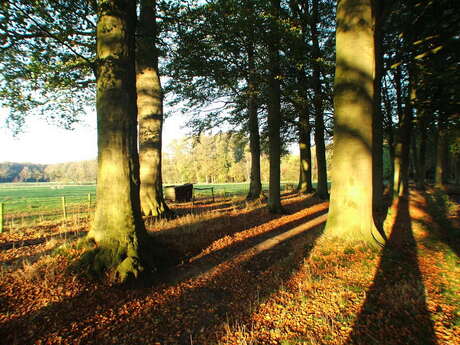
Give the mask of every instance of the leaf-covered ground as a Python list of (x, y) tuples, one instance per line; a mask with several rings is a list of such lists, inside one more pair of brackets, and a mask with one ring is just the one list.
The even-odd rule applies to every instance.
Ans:
[(66, 273), (71, 258), (79, 254), (77, 249), (58, 250), (59, 246), (84, 234), (85, 228), (66, 225), (46, 226), (13, 233), (0, 234), (0, 259), (2, 266), (0, 285), (0, 344), (13, 344), (293, 344), (459, 344), (460, 340), (459, 207), (438, 193), (412, 193), (408, 200), (392, 206), (387, 224), (389, 242), (379, 251), (359, 245), (343, 245), (338, 241), (321, 236), (328, 204), (309, 196), (283, 195), (283, 204), (290, 214), (277, 216), (268, 214), (261, 202), (249, 204), (239, 200), (222, 199), (213, 204), (205, 203), (175, 205), (181, 216), (175, 220), (149, 224), (155, 236), (175, 247), (182, 254), (182, 264), (163, 273), (153, 285), (127, 288), (89, 280)]

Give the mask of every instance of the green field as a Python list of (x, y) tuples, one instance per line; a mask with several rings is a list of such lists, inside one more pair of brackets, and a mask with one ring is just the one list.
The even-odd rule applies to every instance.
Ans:
[[(64, 215), (63, 201), (65, 204), (66, 217), (86, 215), (87, 216), (94, 208), (96, 196), (96, 188), (95, 184), (88, 184), (84, 185), (74, 184), (42, 183), (2, 183), (0, 186), (0, 203), (3, 203), (4, 224), (9, 225), (17, 223), (26, 224), (31, 221), (36, 222), (54, 219), (62, 219)], [(224, 196), (245, 195), (249, 189), (249, 183), (228, 183), (224, 184), (194, 184), (194, 198), (203, 198), (212, 197), (213, 192), (216, 197)], [(268, 190), (268, 184), (263, 184), (263, 189)], [(286, 188), (287, 183), (283, 183), (282, 189)], [(200, 188), (205, 188), (205, 190), (200, 190)]]

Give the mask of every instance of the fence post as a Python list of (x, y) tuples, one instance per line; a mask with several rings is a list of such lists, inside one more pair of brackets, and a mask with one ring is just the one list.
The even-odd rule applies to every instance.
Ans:
[(64, 220), (66, 220), (67, 219), (66, 206), (65, 196), (62, 196), (62, 205)]
[(90, 213), (91, 207), (91, 193), (88, 193), (88, 213)]
[(2, 203), (0, 203), (0, 233), (4, 232), (3, 231), (4, 212), (4, 204)]

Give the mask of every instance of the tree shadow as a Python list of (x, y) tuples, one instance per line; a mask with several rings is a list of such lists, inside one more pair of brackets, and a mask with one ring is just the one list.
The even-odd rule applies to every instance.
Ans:
[(77, 238), (82, 237), (88, 232), (84, 230), (78, 231), (71, 231), (60, 233), (55, 235), (51, 235), (38, 238), (20, 240), (16, 241), (12, 241), (6, 242), (0, 244), (0, 250), (7, 250), (21, 247), (30, 246), (36, 245), (44, 243), (53, 239), (60, 239), (65, 240)]
[(449, 199), (446, 194), (435, 191), (434, 193), (429, 193), (423, 192), (422, 194), (427, 202), (428, 211), (439, 226), (434, 226), (428, 222), (418, 221), (424, 224), (431, 233), (431, 235), (448, 245), (455, 254), (460, 258), (460, 232), (457, 228), (451, 221), (448, 216), (449, 214)]
[[(196, 344), (201, 344), (224, 335), (224, 325), (236, 323), (250, 327), (250, 317), (255, 308), (283, 286), (283, 282), (304, 262), (323, 230), (317, 221), (312, 229), (307, 225), (293, 228), (288, 236), (280, 237), (255, 251), (244, 251), (245, 255), (236, 255), (237, 260), (225, 262), (222, 266), (216, 263), (214, 270), (194, 279), (187, 277), (173, 285), (160, 281), (154, 287), (125, 290), (118, 287), (96, 286), (85, 290), (79, 295), (44, 307), (28, 315), (3, 323), (0, 332), (0, 336), (9, 344), (29, 344), (39, 340), (52, 342), (114, 344), (140, 343), (183, 344), (190, 344), (190, 338)], [(326, 221), (324, 215), (319, 223)]]
[[(188, 222), (184, 225), (180, 225), (180, 218), (177, 221), (178, 226), (164, 230), (152, 232), (152, 236), (160, 242), (165, 244), (173, 248), (183, 257), (183, 261), (187, 261), (201, 252), (202, 250), (216, 241), (227, 236), (235, 236), (239, 233), (246, 230), (260, 225), (272, 220), (281, 218), (282, 215), (269, 214), (263, 204), (253, 209), (245, 210), (243, 209), (238, 212), (232, 213), (219, 214), (218, 216), (202, 220), (198, 217), (196, 221)], [(311, 197), (306, 199), (283, 201), (283, 206), (292, 214), (304, 209), (325, 203), (315, 197)], [(324, 204), (325, 210), (328, 204)], [(170, 224), (175, 224), (173, 220)]]
[(368, 291), (366, 300), (356, 321), (346, 344), (436, 344), (433, 324), (426, 303), (425, 290), (423, 280), (418, 264), (416, 243), (412, 231), (409, 210), (409, 200), (402, 197), (393, 208), (396, 212), (390, 236), (382, 252), (381, 260), (375, 276), (373, 284)]

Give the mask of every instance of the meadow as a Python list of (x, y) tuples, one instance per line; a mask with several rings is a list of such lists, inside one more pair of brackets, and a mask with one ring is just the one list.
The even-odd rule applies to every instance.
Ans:
[[(49, 183), (2, 183), (0, 186), (0, 201), (3, 205), (3, 222), (6, 229), (11, 229), (32, 224), (38, 224), (45, 221), (74, 218), (88, 217), (94, 209), (96, 197), (96, 184), (71, 184)], [(215, 197), (233, 196), (241, 196), (246, 194), (249, 189), (249, 183), (224, 183), (222, 184), (194, 184), (194, 198), (198, 200), (203, 199)], [(282, 183), (282, 190), (292, 187), (292, 183)], [(263, 184), (263, 189), (268, 190), (268, 184)]]

